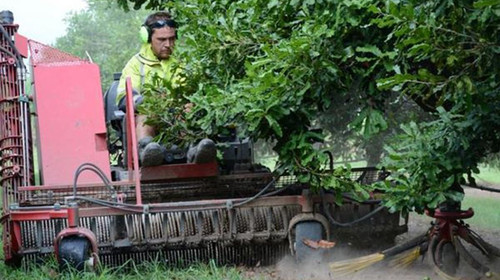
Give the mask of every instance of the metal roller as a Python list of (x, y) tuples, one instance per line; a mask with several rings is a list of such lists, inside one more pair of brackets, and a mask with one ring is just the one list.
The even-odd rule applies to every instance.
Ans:
[[(300, 206), (276, 206), (229, 209), (222, 209), (141, 214), (133, 214), (122, 216), (108, 216), (80, 217), (80, 225), (93, 231), (96, 235), (100, 253), (100, 261), (106, 264), (115, 265), (121, 264), (130, 259), (141, 262), (148, 260), (154, 260), (160, 256), (168, 263), (178, 265), (215, 259), (220, 263), (229, 263), (255, 265), (259, 260), (262, 264), (271, 263), (284, 256), (288, 250), (287, 244), (288, 218), (293, 216), (300, 212)], [(54, 239), (59, 231), (66, 226), (66, 219), (52, 219), (37, 221), (25, 221), (21, 223), (22, 247), (26, 257), (25, 262), (36, 260), (34, 252), (50, 252)], [(112, 229), (121, 228), (117, 224), (122, 218), (125, 222), (124, 233)], [(128, 241), (126, 246), (116, 246), (116, 242), (121, 237)]]

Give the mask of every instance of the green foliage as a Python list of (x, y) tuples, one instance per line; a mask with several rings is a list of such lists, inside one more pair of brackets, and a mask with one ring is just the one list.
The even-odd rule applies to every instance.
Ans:
[[(322, 175), (326, 160), (324, 151), (313, 148), (315, 143), (323, 141), (324, 135), (318, 128), (315, 120), (335, 101), (348, 99), (353, 81), (358, 82), (371, 98), (371, 103), (363, 102), (361, 121), (357, 127), (362, 128), (366, 137), (386, 128), (386, 122), (375, 105), (377, 101), (375, 78), (359, 81), (359, 77), (372, 77), (389, 65), (395, 54), (365, 42), (363, 36), (376, 37), (376, 33), (366, 30), (349, 31), (348, 27), (360, 27), (366, 19), (357, 3), (298, 2), (291, 1), (282, 6), (276, 2), (255, 1), (186, 1), (166, 3), (180, 24), (181, 41), (177, 45), (175, 54), (185, 65), (186, 81), (194, 91), (187, 91), (186, 96), (195, 106), (193, 111), (188, 117), (189, 125), (211, 135), (219, 135), (228, 126), (237, 125), (241, 133), (276, 143), (275, 149), (279, 156), (279, 171), (285, 171), (309, 178), (315, 187), (320, 186), (342, 190), (351, 190), (357, 188), (351, 184), (346, 185), (342, 178)], [(349, 47), (342, 45), (347, 38), (353, 42)], [(163, 101), (159, 98), (151, 103), (159, 104)], [(160, 129), (169, 129), (170, 123)]]
[[(394, 210), (418, 210), (435, 206), (446, 200), (460, 200), (461, 196), (449, 190), (450, 186), (458, 184), (465, 173), (471, 178), (477, 164), (488, 155), (497, 153), (500, 146), (499, 123), (499, 41), (500, 8), (496, 1), (389, 1), (363, 0), (338, 1), (314, 0), (266, 1), (257, 0), (179, 1), (152, 1), (137, 0), (130, 1), (140, 6), (146, 3), (152, 8), (166, 8), (175, 14), (182, 36), (174, 54), (182, 61), (187, 79), (184, 97), (196, 105), (186, 119), (190, 126), (210, 135), (217, 135), (228, 126), (236, 125), (243, 134), (276, 143), (275, 149), (279, 156), (279, 170), (297, 174), (303, 180), (309, 180), (314, 186), (361, 193), (355, 185), (344, 183), (342, 174), (324, 176), (325, 156), (323, 151), (315, 148), (315, 143), (323, 141), (325, 135), (318, 127), (318, 118), (328, 111), (331, 118), (341, 118), (336, 112), (351, 112), (345, 119), (350, 123), (347, 127), (365, 138), (373, 138), (399, 121), (403, 123), (413, 119), (405, 115), (409, 98), (424, 110), (433, 114), (429, 122), (410, 123), (402, 126), (403, 134), (389, 149), (386, 164), (394, 174), (397, 187), (388, 189), (388, 205)], [(155, 105), (166, 102), (153, 97)], [(393, 110), (401, 110), (397, 117)]]
[(388, 169), (393, 170), (392, 176), (398, 184), (397, 188), (388, 187), (387, 191), (390, 196), (390, 206), (396, 209), (404, 208), (411, 211), (414, 206), (416, 211), (421, 212), (427, 207), (434, 207), (438, 204), (450, 199), (460, 201), (462, 197), (447, 191), (455, 182), (464, 183), (462, 175), (466, 174), (469, 182), (474, 183), (474, 173), (479, 173), (478, 164), (486, 155), (498, 152), (498, 146), (499, 115), (491, 112), (499, 108), (498, 94), (483, 96), (490, 97), (488, 103), (473, 105), (474, 109), (466, 114), (455, 114), (455, 110), (460, 111), (456, 106), (452, 112), (447, 112), (441, 107), (437, 108), (437, 117), (435, 121), (421, 124), (411, 123), (402, 127), (404, 132), (394, 144), (394, 148), (388, 147), (388, 155), (383, 163)]
[(138, 33), (140, 27), (149, 12), (147, 11), (137, 11), (133, 13), (127, 13), (120, 9), (114, 1), (106, 1), (88, 0), (88, 8), (82, 11), (70, 14), (65, 20), (68, 25), (65, 35), (57, 39), (54, 47), (83, 58), (89, 58), (100, 66), (101, 76), (101, 81), (103, 92), (111, 85), (113, 73), (121, 71), (131, 56), (138, 52), (140, 45)]
[(123, 9), (123, 10), (128, 11), (130, 10), (129, 3), (130, 2), (134, 4), (132, 6), (134, 10), (138, 10), (142, 8), (143, 4), (144, 8), (150, 10), (158, 9), (162, 6), (164, 2), (168, 2), (168, 0), (117, 0), (118, 5)]
[(409, 3), (405, 8), (392, 3), (387, 9), (372, 9), (378, 16), (373, 22), (382, 28), (390, 28), (392, 31), (385, 40), (390, 40), (399, 51), (398, 62), (400, 66), (400, 73), (378, 80), (378, 88), (383, 89), (390, 89), (402, 92), (411, 97), (424, 109), (435, 112), (435, 120), (417, 125), (412, 123), (403, 127), (404, 133), (397, 143), (388, 149), (389, 155), (383, 164), (394, 171), (393, 175), (398, 184), (397, 188), (387, 188), (390, 196), (388, 205), (396, 209), (415, 210), (420, 212), (427, 207), (432, 208), (443, 202), (453, 200), (458, 201), (463, 198), (450, 190), (451, 185), (462, 183), (464, 174), (468, 181), (474, 185), (474, 173), (478, 173), (477, 164), (487, 157), (498, 153), (500, 142), (499, 90), (500, 86), (498, 61), (500, 57), (498, 36), (499, 36), (500, 10), (498, 6), (487, 5), (486, 1), (460, 3), (435, 1), (419, 4)]
[[(158, 131), (157, 139), (169, 146), (174, 144), (183, 147), (187, 147), (187, 145), (198, 139), (198, 140), (207, 136), (202, 130), (191, 127), (189, 122), (186, 122), (187, 112), (184, 106), (187, 102), (183, 94), (186, 90), (186, 86), (174, 87), (169, 80), (165, 80), (157, 75), (153, 77), (151, 84), (145, 84), (142, 93), (144, 97), (143, 103), (138, 107), (138, 111), (142, 114), (147, 114), (149, 117), (146, 124), (156, 127), (162, 127)], [(161, 98), (161, 102), (156, 101)]]

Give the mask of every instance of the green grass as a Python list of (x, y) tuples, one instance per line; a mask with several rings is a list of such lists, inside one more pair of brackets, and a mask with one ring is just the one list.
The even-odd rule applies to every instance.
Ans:
[(477, 227), (488, 229), (500, 229), (500, 211), (498, 211), (498, 204), (500, 203), (500, 199), (497, 197), (477, 197), (466, 195), (462, 204), (463, 209), (473, 208), (475, 213), (473, 217), (465, 221), (472, 226)]
[[(70, 271), (60, 272), (57, 267), (56, 261), (52, 259), (43, 265), (34, 267), (27, 270), (10, 268), (5, 266), (2, 261), (0, 265), (0, 279), (11, 280), (29, 279), (46, 280), (52, 279), (69, 280), (77, 279), (86, 280), (131, 280), (142, 279), (146, 280), (167, 279), (177, 279), (196, 280), (200, 279), (209, 280), (215, 280), (224, 279), (233, 280), (248, 279), (243, 272), (236, 267), (217, 267), (213, 261), (208, 264), (197, 264), (184, 269), (174, 268), (168, 268), (164, 265), (160, 263), (147, 263), (136, 266), (129, 269), (119, 268), (110, 269), (106, 268), (97, 273), (91, 272), (84, 272)], [(254, 279), (265, 279), (263, 278), (251, 278)]]
[[(490, 229), (500, 229), (500, 212), (498, 206), (500, 202), (499, 196), (487, 196), (488, 192), (484, 190), (485, 196), (481, 197), (466, 195), (462, 204), (463, 209), (473, 208), (475, 215), (471, 218), (465, 221), (472, 226)], [(475, 175), (476, 178), (481, 181), (493, 184), (500, 184), (500, 169), (484, 166), (479, 167), (480, 173)]]
[(475, 174), (475, 178), (476, 177), (482, 181), (495, 184), (500, 184), (500, 170), (497, 168), (485, 166), (482, 166), (479, 168), (480, 172), (479, 174)]

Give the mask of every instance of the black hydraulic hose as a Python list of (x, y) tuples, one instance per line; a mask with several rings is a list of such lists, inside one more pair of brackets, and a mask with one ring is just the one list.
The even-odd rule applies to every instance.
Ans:
[[(498, 257), (500, 257), (500, 248), (497, 247), (489, 243), (482, 238), (474, 231), (470, 229), (468, 229), (469, 237), (471, 238), (474, 243), (470, 243), (482, 251), (486, 251), (486, 253), (492, 254)], [(467, 241), (469, 240), (465, 239), (463, 239)]]
[[(69, 198), (77, 200), (82, 200), (106, 207), (110, 207), (112, 208), (130, 212), (135, 213), (140, 213), (144, 214), (146, 210), (144, 209), (149, 208), (149, 211), (156, 210), (156, 206), (143, 205), (129, 204), (110, 201), (92, 198), (87, 197), (83, 196), (75, 196)], [(223, 209), (228, 206), (224, 203), (219, 203), (218, 205), (214, 205), (211, 207), (204, 207), (203, 210), (210, 210)], [(178, 210), (170, 210), (173, 211), (180, 211)]]
[(288, 185), (288, 186), (280, 188), (271, 192), (267, 193), (262, 195), (262, 197), (266, 197), (271, 196), (284, 192), (284, 191), (289, 189), (293, 186), (292, 185)]
[(2, 34), (5, 40), (6, 41), (7, 41), (16, 54), (15, 55), (16, 60), (18, 63), (19, 67), (23, 68), (21, 69), (26, 69), (26, 67), (25, 67), (21, 56), (19, 52), (12, 41), (9, 35), (1, 23), (0, 25), (0, 31)]
[(429, 241), (428, 252), (429, 256), (433, 263), (436, 268), (438, 268), (438, 264), (436, 262), (436, 254), (435, 256), (436, 247), (438, 243), (439, 239), (436, 235), (432, 235), (430, 242)]
[[(83, 200), (86, 201), (99, 205), (113, 208), (131, 212), (136, 213), (144, 213), (143, 206), (130, 204), (119, 203), (115, 202), (111, 202), (103, 200), (91, 198), (83, 196), (74, 196), (73, 199)], [(133, 208), (138, 208), (136, 207), (140, 207), (140, 209), (135, 209)]]
[(272, 181), (267, 184), (261, 191), (252, 197), (249, 198), (244, 201), (237, 203), (231, 206), (234, 207), (241, 206), (250, 202), (256, 199), (262, 195), (268, 189), (275, 183), (276, 179), (277, 178), (273, 177)]
[(105, 186), (109, 188), (111, 193), (115, 195), (116, 195), (116, 191), (111, 185), (111, 183), (104, 173), (99, 167), (94, 164), (90, 163), (84, 163), (79, 166), (75, 172), (73, 183), (73, 196), (75, 196), (76, 198), (77, 192), (77, 182), (80, 175), (83, 171), (88, 170), (93, 172), (98, 175), (105, 185)]
[[(336, 226), (343, 227), (348, 227), (365, 220), (373, 216), (380, 211), (386, 207), (382, 205), (378, 207), (364, 216), (361, 217), (350, 222), (345, 223), (337, 221), (332, 217), (329, 211), (328, 205), (325, 199), (324, 200), (324, 195), (322, 195), (322, 205), (323, 211), (329, 222)], [(322, 194), (324, 194), (324, 192), (322, 189)]]
[(468, 252), (463, 245), (460, 240), (458, 236), (455, 235), (453, 239), (453, 243), (459, 255), (473, 268), (477, 271), (484, 274), (491, 272), (489, 268), (483, 265)]
[(13, 58), (17, 61), (17, 59), (16, 55), (7, 49), (1, 46), (0, 47), (0, 51), (2, 51), (7, 54)]
[(500, 193), (500, 189), (491, 188), (483, 186), (479, 186), (471, 184), (465, 184), (465, 186), (472, 188), (481, 190), (485, 191), (496, 192)]
[[(83, 163), (76, 169), (73, 184), (73, 199), (77, 199), (86, 201), (103, 206), (124, 210), (136, 213), (144, 213), (143, 206), (139, 205), (128, 204), (108, 201), (81, 196), (77, 196), (77, 183), (79, 176), (82, 172), (86, 170), (91, 171), (97, 174), (103, 182), (110, 190), (112, 194), (116, 194), (116, 190), (111, 186), (111, 183), (100, 168), (95, 165), (91, 163)], [(283, 191), (289, 187), (287, 187), (265, 194), (264, 193), (276, 182), (277, 178), (275, 176), (272, 181), (267, 184), (261, 191), (252, 197), (238, 203), (232, 205), (232, 207), (239, 206), (246, 204), (262, 196), (263, 197), (269, 196)], [(219, 206), (214, 206), (213, 209), (220, 209), (228, 206), (226, 205), (222, 204)]]
[(348, 200), (362, 204), (379, 204), (383, 201), (379, 199), (373, 199), (365, 200), (360, 202), (356, 200), (348, 195), (343, 195), (343, 198)]
[(383, 251), (382, 250), (382, 254), (384, 254), (384, 256), (389, 257), (394, 256), (408, 250), (417, 246), (420, 246), (425, 243), (428, 242), (428, 234), (427, 232), (425, 233), (420, 235), (414, 238), (407, 242), (390, 248)]

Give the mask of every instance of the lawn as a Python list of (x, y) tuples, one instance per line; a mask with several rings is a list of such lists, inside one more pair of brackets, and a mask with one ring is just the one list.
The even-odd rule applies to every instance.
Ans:
[(479, 169), (480, 173), (475, 175), (476, 178), (480, 180), (486, 182), (494, 184), (500, 184), (500, 171), (498, 168), (485, 166), (481, 166)]
[[(475, 215), (466, 222), (474, 226), (491, 229), (500, 229), (500, 211), (498, 211), (498, 205), (500, 202), (500, 194), (488, 192), (489, 191), (480, 191), (478, 195), (466, 195), (462, 204), (463, 209), (473, 208)], [(480, 173), (476, 175), (477, 179), (479, 180), (479, 184), (491, 184), (496, 185), (500, 184), (500, 171), (496, 168), (484, 166), (480, 166)], [(498, 187), (499, 191), (500, 187)]]
[(99, 273), (70, 271), (61, 272), (58, 270), (56, 261), (52, 258), (48, 263), (42, 266), (33, 267), (28, 270), (18, 269), (13, 269), (0, 262), (0, 279), (10, 280), (33, 279), (42, 280), (63, 279), (74, 280), (72, 279), (91, 280), (133, 280), (142, 279), (146, 280), (167, 279), (206, 280), (217, 280), (222, 279), (233, 280), (248, 279), (243, 271), (236, 267), (218, 267), (212, 261), (208, 264), (197, 264), (184, 269), (176, 268), (168, 268), (164, 265), (159, 263), (147, 263), (139, 265), (129, 269), (122, 268), (102, 269)]

